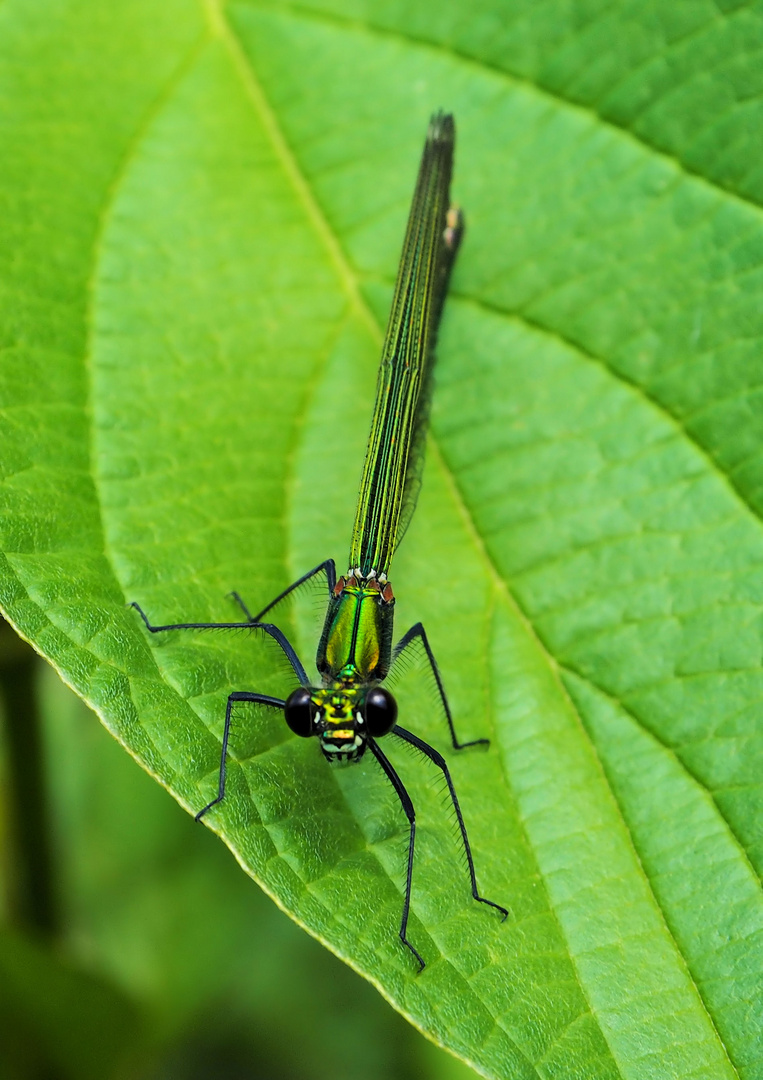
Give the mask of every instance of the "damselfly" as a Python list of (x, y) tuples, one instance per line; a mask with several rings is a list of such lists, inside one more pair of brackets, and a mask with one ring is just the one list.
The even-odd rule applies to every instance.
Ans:
[[(317, 736), (323, 754), (331, 764), (358, 762), (370, 750), (393, 787), (409, 823), (407, 874), (399, 936), (423, 969), (424, 961), (407, 936), (414, 859), (415, 809), (402, 780), (378, 743), (380, 738), (390, 734), (420, 750), (441, 770), (446, 782), (465, 849), (473, 898), (507, 915), (506, 909), (479, 894), (471, 848), (455, 788), (446, 762), (438, 751), (397, 723), (397, 701), (382, 684), (395, 661), (416, 642), (423, 646), (456, 750), (488, 741), (459, 742), (441, 676), (424, 627), (417, 622), (393, 648), (394, 595), (388, 576), (393, 555), (411, 519), (420, 485), (436, 335), (451, 270), (463, 232), (462, 214), (448, 203), (455, 135), (453, 117), (438, 112), (430, 121), (411, 207), (381, 359), (373, 418), (361, 481), (347, 573), (337, 579), (333, 558), (309, 570), (254, 616), (237, 593), (231, 594), (247, 618), (245, 622), (152, 625), (140, 606), (133, 604), (152, 634), (171, 630), (248, 628), (262, 630), (278, 643), (300, 684), (285, 700), (256, 692), (236, 691), (228, 695), (217, 796), (196, 815), (197, 821), (225, 796), (227, 750), (234, 704), (245, 701), (283, 710), (286, 725), (299, 737)], [(304, 582), (323, 573), (328, 583), (328, 604), (316, 662), (323, 685), (313, 687), (294, 648), (276, 624), (261, 619)]]

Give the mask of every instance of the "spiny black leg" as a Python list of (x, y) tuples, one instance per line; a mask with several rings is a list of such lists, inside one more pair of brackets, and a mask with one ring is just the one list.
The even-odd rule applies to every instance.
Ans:
[(247, 606), (236, 590), (229, 594), (242, 609), (250, 623), (257, 622), (270, 610), (283, 600), (293, 591), (318, 573), (325, 571), (327, 578), (329, 595), (333, 592), (336, 582), (336, 574), (335, 563), (333, 559), (328, 559), (312, 569), (294, 582), (279, 594), (265, 607), (256, 615), (252, 616)]
[(508, 915), (508, 911), (500, 905), (480, 895), (477, 888), (475, 869), (470, 845), (461, 809), (447, 764), (441, 754), (428, 744), (412, 733), (398, 725), (393, 728), (392, 733), (420, 750), (441, 769), (445, 778), (456, 814), (466, 854), (471, 883), (472, 894), (474, 899), (493, 907), (502, 912), (504, 920)]
[(217, 797), (209, 803), (194, 816), (197, 823), (214, 806), (224, 799), (227, 767), (227, 751), (232, 715), (232, 703), (241, 701), (258, 703), (283, 709), (285, 700), (262, 694), (247, 692), (232, 692), (228, 698), (222, 744)]
[(409, 949), (420, 965), (420, 972), (426, 966), (424, 960), (407, 938), (406, 934), (409, 915), (413, 868), (415, 833), (415, 811), (412, 802), (402, 781), (392, 765), (374, 740), (369, 738), (368, 745), (387, 776), (399, 797), (401, 804), (409, 822), (410, 827), (406, 887), (399, 935), (404, 945)]
[(129, 606), (135, 609), (139, 614), (148, 630), (152, 633), (156, 633), (174, 630), (195, 629), (203, 630), (222, 629), (258, 629), (263, 631), (276, 641), (287, 658), (295, 674), (302, 685), (309, 686), (309, 680), (303, 667), (293, 647), (280, 629), (271, 623), (236, 622), (214, 623), (191, 623), (169, 624), (156, 626), (151, 624), (143, 610), (136, 602), (132, 602)]
[(445, 713), (454, 749), (461, 750), (476, 745), (489, 745), (489, 739), (482, 738), (461, 743), (457, 738), (451, 712), (437, 664), (422, 623), (418, 622), (409, 630), (395, 647), (393, 657), (393, 663), (416, 638), (420, 638), (426, 653), (437, 687)]

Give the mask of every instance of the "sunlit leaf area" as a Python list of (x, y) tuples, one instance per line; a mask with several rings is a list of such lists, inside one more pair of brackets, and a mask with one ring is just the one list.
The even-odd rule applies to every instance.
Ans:
[[(6, 0), (0, 7), (0, 610), (0, 1075), (11, 1080), (147, 1080), (381, 1078), (552, 1080), (763, 1080), (763, 213), (763, 4), (731, 0), (300, 0), (119, 0)], [(233, 716), (226, 798), (197, 825), (192, 816), (215, 797), (227, 696), (235, 689), (285, 697), (296, 683), (276, 645), (260, 632), (148, 634), (131, 601), (158, 623), (235, 621), (234, 589), (255, 612), (304, 572), (329, 557), (344, 572), (384, 330), (413, 182), (429, 115), (442, 107), (456, 116), (453, 192), (467, 222), (442, 325), (421, 499), (393, 566), (398, 635), (421, 620), (436, 655), (461, 738), (491, 743), (454, 753), (431, 675), (419, 654), (391, 677), (403, 724), (447, 756), (467, 824), (481, 891), (510, 911), (505, 921), (472, 900), (463, 849), (439, 770), (391, 738), (383, 742), (418, 812), (410, 935), (427, 963), (422, 973), (398, 940), (409, 826), (374, 757), (336, 771), (272, 709), (243, 706)], [(273, 614), (312, 671), (324, 593), (319, 580)]]

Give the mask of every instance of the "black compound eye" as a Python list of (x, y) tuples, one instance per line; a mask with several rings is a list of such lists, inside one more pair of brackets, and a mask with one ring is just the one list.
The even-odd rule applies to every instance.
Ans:
[(315, 734), (314, 720), (315, 710), (310, 690), (305, 687), (298, 687), (289, 696), (284, 705), (284, 716), (287, 724), (294, 733), (301, 737), (309, 737)]
[(380, 737), (389, 733), (395, 725), (397, 717), (397, 704), (393, 696), (386, 690), (380, 687), (375, 687), (367, 694), (365, 702), (365, 720), (369, 734), (374, 737)]

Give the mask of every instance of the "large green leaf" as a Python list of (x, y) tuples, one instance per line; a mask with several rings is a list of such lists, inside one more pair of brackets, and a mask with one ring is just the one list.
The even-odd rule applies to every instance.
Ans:
[[(372, 763), (335, 775), (274, 716), (242, 716), (234, 734), (228, 800), (209, 820), (248, 871), (301, 923), (375, 983), (411, 1020), (489, 1075), (507, 1077), (763, 1077), (761, 642), (763, 464), (758, 349), (763, 329), (763, 175), (756, 154), (763, 86), (761, 8), (746, 3), (523, 2), (232, 4), (131, 0), (106, 8), (89, 0), (8, 0), (0, 10), (2, 137), (2, 610), (88, 701), (127, 748), (192, 811), (214, 792), (225, 698), (231, 688), (284, 692), (290, 685), (272, 647), (258, 638), (188, 634), (150, 642), (126, 600), (139, 600), (155, 620), (230, 618), (233, 587), (255, 607), (320, 558), (344, 558), (370, 409), (380, 334), (426, 118), (439, 105), (455, 111), (459, 130), (455, 188), (469, 221), (442, 336), (431, 440), (421, 504), (394, 568), (400, 630), (421, 618), (429, 630), (464, 737), (492, 736), (492, 748), (452, 760), (484, 892), (512, 909), (506, 925), (471, 903), (457, 844), (423, 762), (399, 761), (421, 816), (410, 936), (429, 963), (419, 978), (397, 940), (405, 833), (403, 817)], [(401, 686), (407, 724), (444, 749), (448, 743), (430, 694)]]

